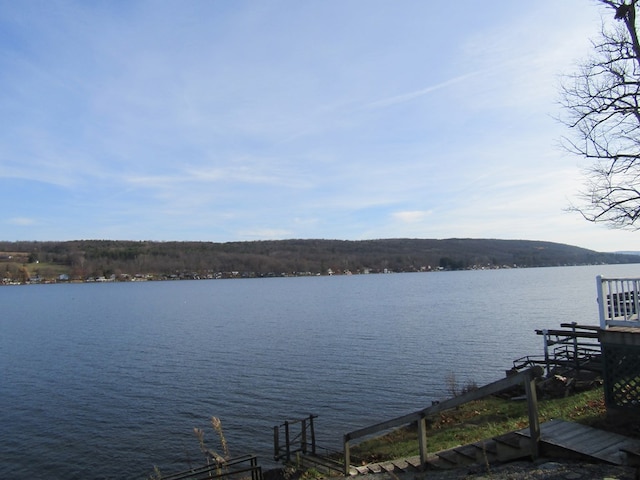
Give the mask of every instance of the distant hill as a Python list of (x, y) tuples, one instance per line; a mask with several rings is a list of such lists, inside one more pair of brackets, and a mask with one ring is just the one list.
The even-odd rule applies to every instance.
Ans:
[(330, 240), (289, 240), (216, 243), (208, 242), (164, 242), (142, 241), (86, 240), (58, 242), (0, 242), (0, 267), (5, 282), (57, 280), (204, 278), (366, 273), (493, 268), (512, 268), (600, 264), (640, 263), (638, 255), (614, 253), (601, 253), (569, 245), (539, 241), (453, 238), (449, 239), (389, 239), (354, 241)]

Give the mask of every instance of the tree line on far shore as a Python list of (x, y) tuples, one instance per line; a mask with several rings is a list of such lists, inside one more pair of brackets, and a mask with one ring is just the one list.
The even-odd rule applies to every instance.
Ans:
[(537, 241), (481, 239), (389, 239), (354, 241), (332, 240), (292, 240), (214, 243), (210, 242), (180, 242), (87, 240), (52, 242), (0, 242), (0, 267), (4, 283), (22, 283), (30, 281), (109, 279), (166, 279), (189, 278), (256, 277), (427, 271), (444, 270), (538, 267), (572, 265), (632, 263), (640, 262), (640, 256), (627, 254), (601, 253), (569, 245)]

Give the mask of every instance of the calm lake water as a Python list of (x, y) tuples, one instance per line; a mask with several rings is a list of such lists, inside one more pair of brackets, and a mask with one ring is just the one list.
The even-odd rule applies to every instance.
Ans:
[(516, 357), (542, 354), (542, 344), (534, 329), (558, 327), (563, 321), (597, 325), (595, 275), (640, 276), (640, 265), (626, 265), (354, 276), (102, 284), (44, 285), (0, 288), (0, 478), (98, 479), (143, 479), (152, 473), (155, 464), (166, 474), (203, 463), (192, 428), (205, 428), (210, 447), (220, 450), (208, 418), (220, 417), (232, 455), (256, 453), (264, 467), (272, 466), (272, 427), (286, 420), (317, 413), (316, 428), (319, 444), (338, 448), (345, 432), (429, 406), (432, 400), (447, 398), (446, 377), (454, 374), (461, 384), (471, 381), (481, 384), (502, 378)]

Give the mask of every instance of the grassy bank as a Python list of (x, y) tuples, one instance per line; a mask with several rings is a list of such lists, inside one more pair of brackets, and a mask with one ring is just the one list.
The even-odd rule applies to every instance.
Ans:
[[(427, 444), (429, 452), (434, 452), (492, 437), (511, 431), (528, 427), (527, 403), (493, 397), (489, 397), (482, 400), (466, 404), (456, 409), (445, 412), (429, 420), (427, 432)], [(539, 401), (539, 414), (540, 422), (558, 418), (585, 424), (606, 428), (606, 415), (602, 387), (563, 398)], [(417, 427), (412, 425), (394, 431), (382, 436), (366, 440), (352, 447), (353, 458), (369, 461), (379, 461), (418, 455)]]

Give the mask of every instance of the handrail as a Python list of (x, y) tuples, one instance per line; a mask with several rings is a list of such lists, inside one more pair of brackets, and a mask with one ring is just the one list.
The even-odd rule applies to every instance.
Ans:
[(601, 329), (614, 326), (635, 327), (640, 327), (640, 320), (638, 314), (640, 311), (640, 278), (609, 278), (598, 275), (596, 279), (597, 296), (599, 313), (600, 325)]
[[(578, 325), (576, 322), (560, 324), (564, 328), (570, 328), (570, 330), (546, 329), (536, 330), (536, 334), (543, 336), (544, 363), (546, 367), (546, 372), (547, 376), (551, 375), (552, 367), (556, 365), (557, 358), (562, 351), (571, 348), (573, 352), (571, 359), (573, 362), (573, 368), (579, 370), (583, 367), (580, 354), (585, 351), (585, 347), (600, 350), (600, 343), (587, 343), (583, 339), (594, 340), (599, 338), (599, 326), (589, 325)], [(549, 347), (554, 347), (551, 353)], [(563, 355), (568, 359), (569, 355)]]
[[(251, 474), (251, 480), (263, 480), (262, 470), (258, 463), (256, 455), (244, 455), (242, 456), (233, 458), (226, 461), (195, 468), (173, 474), (162, 476), (163, 480), (210, 479), (222, 479), (234, 475), (239, 475), (249, 473)], [(248, 462), (248, 466), (235, 466)]]
[(460, 395), (435, 404), (427, 408), (373, 425), (346, 433), (344, 439), (345, 476), (349, 476), (350, 462), (350, 441), (359, 438), (414, 422), (418, 423), (418, 438), (421, 464), (425, 466), (427, 457), (426, 444), (426, 418), (439, 413), (502, 391), (518, 385), (524, 385), (528, 402), (529, 427), (531, 439), (532, 457), (537, 459), (540, 436), (540, 429), (538, 415), (537, 398), (535, 386), (535, 380), (543, 375), (543, 369), (539, 365)]
[[(274, 437), (274, 460), (278, 461), (284, 457), (288, 463), (291, 461), (292, 453), (301, 452), (305, 455), (311, 448), (311, 453), (315, 454), (317, 446), (315, 436), (314, 420), (318, 416), (310, 414), (309, 416), (301, 419), (293, 420), (287, 420), (281, 425), (273, 427)], [(291, 432), (290, 427), (300, 423), (300, 432), (291, 439)], [(285, 445), (280, 445), (280, 427), (284, 427)], [(291, 448), (298, 443), (299, 439), (299, 447), (295, 449)], [(309, 432), (310, 439), (307, 437)]]

